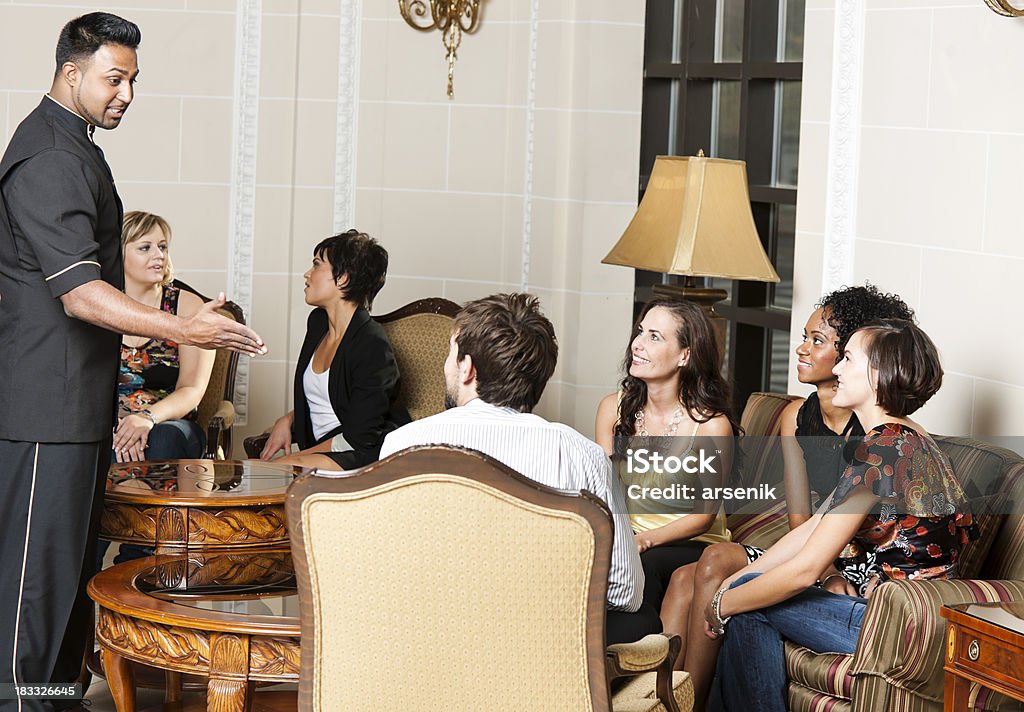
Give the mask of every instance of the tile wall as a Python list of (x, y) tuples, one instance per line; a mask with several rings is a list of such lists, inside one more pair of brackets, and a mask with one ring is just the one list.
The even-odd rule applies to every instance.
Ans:
[[(388, 283), (374, 307), (381, 314), (422, 296), (444, 296), (459, 302), (503, 290), (526, 288), (538, 295), (557, 329), (563, 355), (539, 411), (592, 434), (595, 403), (615, 386), (617, 366), (630, 326), (632, 271), (599, 264), (636, 209), (643, 38), (643, 3), (544, 1), (488, 2), (479, 32), (463, 39), (455, 76), (455, 101), (444, 97), (446, 64), (439, 34), (416, 32), (405, 25), (393, 0), (357, 1), (358, 34), (342, 24), (349, 0), (122, 0), (114, 10), (138, 23), (144, 32), (137, 98), (120, 129), (100, 136), (126, 206), (164, 214), (174, 229), (173, 255), (179, 276), (210, 295), (224, 289), (234, 260), (229, 239), (234, 153), (236, 39), (239, 7), (257, 8), (260, 32), (252, 287), (246, 314), (272, 350), (249, 364), (248, 423), (237, 428), (240, 437), (263, 430), (290, 407), (291, 377), (307, 314), (300, 290), (312, 247), (335, 227), (339, 74), (340, 37), (358, 36), (359, 45), (352, 224), (380, 239), (392, 255)], [(0, 2), (0, 141), (2, 145), (50, 85), (55, 37), (67, 18), (105, 6), (98, 2), (60, 3)]]
[[(1024, 374), (1016, 356), (1024, 347), (1024, 333), (1018, 328), (1024, 270), (1024, 215), (1020, 208), (1024, 173), (1024, 87), (1017, 70), (1024, 65), (1024, 21), (1000, 17), (980, 3), (951, 0), (867, 0), (864, 5), (864, 39), (859, 160), (853, 275), (858, 284), (868, 279), (886, 290), (900, 293), (917, 310), (920, 321), (942, 352), (946, 374), (943, 390), (919, 412), (919, 420), (934, 432), (965, 435), (1018, 435), (1024, 432)], [(823, 250), (827, 244), (825, 212), (835, 13), (843, 8), (843, 1), (809, 0), (807, 7), (800, 170), (794, 324), (800, 325), (821, 291)], [(790, 390), (802, 392), (793, 378)]]

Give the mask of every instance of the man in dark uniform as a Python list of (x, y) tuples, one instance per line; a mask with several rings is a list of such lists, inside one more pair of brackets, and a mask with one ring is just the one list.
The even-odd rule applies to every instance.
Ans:
[[(93, 572), (95, 539), (110, 451), (121, 332), (210, 348), (231, 348), (253, 356), (266, 350), (256, 333), (214, 313), (223, 295), (188, 320), (144, 306), (124, 295), (120, 237), (123, 209), (103, 153), (93, 141), (94, 128), (115, 129), (131, 102), (138, 69), (136, 48), (142, 38), (138, 26), (112, 14), (92, 13), (68, 22), (61, 32), (56, 51), (56, 71), (50, 91), (17, 129), (0, 164), (0, 682), (24, 685), (72, 682), (78, 677), (90, 620), (85, 584)], [(0, 700), (1, 710), (48, 710), (63, 703), (23, 698)]]

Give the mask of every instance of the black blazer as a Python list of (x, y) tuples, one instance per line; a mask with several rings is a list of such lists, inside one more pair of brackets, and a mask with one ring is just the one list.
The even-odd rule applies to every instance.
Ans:
[(344, 469), (359, 467), (377, 461), (382, 442), (387, 433), (411, 421), (408, 411), (396, 402), (399, 388), (400, 376), (392, 348), (383, 327), (371, 318), (366, 309), (360, 307), (356, 310), (331, 363), (328, 387), (330, 401), (342, 426), (317, 440), (314, 436), (303, 384), (303, 376), (316, 348), (328, 331), (327, 312), (317, 307), (308, 317), (306, 334), (299, 357), (294, 378), (294, 411), (293, 438), (300, 448), (305, 449), (341, 433), (354, 450), (342, 453), (326, 453)]

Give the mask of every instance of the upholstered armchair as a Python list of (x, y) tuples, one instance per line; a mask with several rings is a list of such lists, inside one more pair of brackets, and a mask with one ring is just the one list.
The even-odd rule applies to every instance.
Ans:
[[(1024, 500), (1024, 464), (1017, 453), (969, 438), (935, 437), (936, 441), (949, 457), (972, 502), (982, 535), (963, 550), (959, 566), (961, 579), (949, 581), (916, 581), (890, 582), (879, 586), (870, 598), (855, 654), (818, 654), (787, 642), (786, 649), (789, 703), (791, 712), (903, 710), (913, 712), (939, 712), (943, 707), (943, 671), (947, 622), (938, 614), (943, 605), (970, 602), (1024, 600), (1024, 516), (1009, 513)], [(758, 437), (778, 433), (778, 419), (790, 396), (756, 393), (751, 396), (741, 420), (755, 452), (744, 474), (744, 484), (756, 482), (762, 476), (772, 477), (782, 460), (777, 438)], [(736, 541), (769, 545), (787, 530), (784, 506), (769, 512), (731, 514), (729, 522)], [(975, 710), (1021, 709), (1020, 703), (975, 686), (971, 696)]]
[(444, 411), (444, 399), (445, 387), (443, 367), (448, 353), (452, 324), (459, 307), (456, 303), (442, 298), (428, 298), (415, 301), (390, 313), (374, 317), (384, 328), (392, 345), (401, 376), (401, 382), (398, 400), (407, 409), (414, 420)]
[[(197, 421), (206, 433), (207, 443), (204, 458), (211, 459), (226, 459), (232, 456), (232, 429), (235, 417), (233, 401), (238, 358), (238, 353), (221, 348), (217, 352), (209, 383), (205, 393), (198, 407)], [(229, 301), (218, 311), (223, 315), (241, 324), (246, 324), (243, 312), (234, 302)], [(206, 303), (211, 300), (180, 280), (175, 279), (173, 285), (179, 288), (197, 295)]]
[[(655, 634), (633, 644), (604, 647), (605, 600), (612, 542), (612, 523), (605, 505), (588, 493), (561, 492), (539, 485), (476, 451), (442, 446), (410, 448), (346, 477), (300, 476), (289, 489), (286, 508), (299, 593), (302, 640), (299, 710), (516, 710), (611, 710), (637, 712), (692, 709), (692, 684), (687, 673), (670, 671), (680, 640)], [(610, 680), (621, 675), (629, 679), (610, 693)]]

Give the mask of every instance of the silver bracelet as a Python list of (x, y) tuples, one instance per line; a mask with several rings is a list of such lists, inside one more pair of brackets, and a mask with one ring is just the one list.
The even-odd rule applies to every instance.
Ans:
[(714, 595), (711, 603), (712, 607), (712, 612), (717, 623), (714, 632), (719, 635), (724, 634), (726, 625), (732, 616), (724, 617), (723, 619), (720, 613), (720, 605), (722, 596), (727, 589), (725, 588), (720, 588)]
[(153, 414), (149, 409), (143, 409), (135, 412), (136, 414), (140, 414), (150, 419), (155, 426), (157, 423)]
[(832, 578), (846, 578), (840, 573), (834, 573), (825, 577), (820, 583), (821, 588), (824, 589), (828, 581)]

